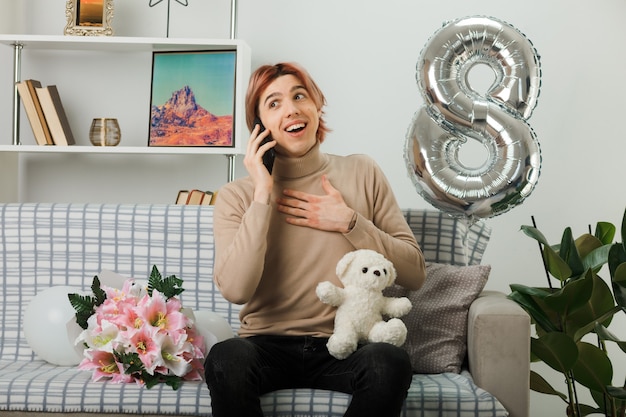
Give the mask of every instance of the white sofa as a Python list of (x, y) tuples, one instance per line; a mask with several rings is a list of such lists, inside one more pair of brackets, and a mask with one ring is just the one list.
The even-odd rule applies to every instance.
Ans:
[[(94, 276), (106, 268), (128, 277), (145, 278), (154, 264), (166, 275), (175, 275), (184, 280), (184, 291), (181, 297), (185, 307), (196, 310), (209, 309), (221, 315), (237, 329), (239, 308), (223, 299), (212, 283), (213, 259), (212, 206), (84, 204), (0, 204), (0, 416), (32, 416), (52, 412), (73, 413), (77, 416), (99, 414), (184, 415), (211, 416), (210, 393), (203, 382), (186, 382), (176, 392), (164, 384), (148, 389), (132, 384), (115, 384), (107, 382), (91, 382), (91, 373), (73, 367), (54, 366), (38, 358), (29, 347), (22, 330), (24, 310), (37, 291), (59, 285), (88, 289)], [(402, 416), (498, 416), (529, 417), (529, 350), (530, 322), (526, 313), (503, 294), (485, 291), (471, 304), (467, 316), (467, 355), (462, 371), (415, 375)], [(463, 223), (433, 210), (406, 210), (405, 214), (429, 262), (462, 265), (479, 263), (491, 231), (480, 222), (469, 229)], [(267, 416), (342, 416), (350, 399), (349, 395), (327, 391), (300, 389), (279, 391), (262, 397), (263, 406)]]

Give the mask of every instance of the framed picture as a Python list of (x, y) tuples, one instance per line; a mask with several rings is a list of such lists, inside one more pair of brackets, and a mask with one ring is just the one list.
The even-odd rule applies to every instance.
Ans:
[(66, 0), (66, 12), (67, 22), (64, 31), (64, 35), (97, 36), (109, 36), (113, 35), (113, 31), (111, 23), (113, 18), (114, 12), (113, 0)]
[(153, 59), (150, 107), (149, 146), (234, 147), (235, 86), (237, 54), (235, 50), (219, 50), (217, 51), (183, 51), (153, 52)]

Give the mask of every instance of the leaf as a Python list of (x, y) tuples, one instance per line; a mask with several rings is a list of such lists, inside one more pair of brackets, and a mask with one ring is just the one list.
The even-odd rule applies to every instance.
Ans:
[(147, 289), (149, 296), (152, 296), (152, 293), (154, 289), (155, 289), (159, 290), (160, 284), (162, 280), (162, 276), (155, 264), (153, 265), (148, 281), (148, 289)]
[(602, 242), (594, 236), (587, 233), (582, 235), (575, 240), (575, 244), (579, 255), (580, 255), (581, 260), (585, 258), (589, 253), (598, 248), (603, 246)]
[(596, 333), (601, 340), (615, 342), (622, 351), (626, 353), (626, 341), (621, 341), (610, 331), (604, 326), (600, 324), (596, 323), (595, 330)]
[(558, 325), (553, 322), (547, 312), (541, 306), (538, 301), (550, 294), (548, 291), (539, 288), (526, 286), (518, 284), (514, 284), (510, 286), (513, 291), (508, 297), (522, 307), (530, 316), (537, 326), (547, 332), (560, 331)]
[(143, 382), (148, 390), (161, 382), (164, 382), (175, 390), (179, 388), (182, 382), (179, 377), (172, 375), (164, 375), (156, 373), (152, 374), (148, 373), (137, 352), (125, 353), (123, 352), (113, 351), (117, 361), (124, 364), (124, 374), (132, 375)]
[(570, 337), (563, 333), (557, 332), (550, 332), (538, 338), (531, 338), (531, 352), (552, 368), (562, 373), (567, 373), (573, 368), (577, 361), (578, 357), (578, 349), (576, 344)]
[(563, 317), (567, 316), (570, 312), (575, 310), (588, 302), (592, 294), (594, 283), (593, 278), (590, 274), (586, 274), (582, 279), (567, 282), (561, 289), (549, 295), (545, 299), (546, 305)]
[(622, 263), (616, 268), (615, 272), (612, 277), (612, 286), (616, 303), (622, 308), (626, 308), (626, 263)]
[(114, 351), (113, 353), (117, 361), (125, 365), (125, 373), (130, 375), (135, 374), (140, 374), (144, 372), (145, 368), (137, 352), (132, 352), (126, 353), (122, 352)]
[(586, 255), (583, 259), (583, 265), (585, 269), (593, 269), (596, 273), (600, 270), (602, 266), (608, 262), (608, 258), (610, 250), (612, 245), (607, 244), (599, 247), (593, 250)]
[(100, 288), (100, 281), (97, 275), (93, 279), (91, 287), (94, 296), (85, 296), (78, 294), (68, 294), (69, 300), (76, 312), (75, 316), (77, 324), (83, 329), (88, 329), (88, 318), (95, 313), (96, 307), (102, 304), (106, 299), (106, 292)]
[(68, 294), (68, 298), (72, 306), (76, 312), (75, 314), (76, 322), (82, 329), (88, 329), (88, 320), (90, 316), (94, 313), (95, 298), (87, 295), (83, 295), (74, 293), (70, 293), (72, 294)]
[(165, 384), (173, 388), (173, 390), (178, 390), (182, 383), (182, 381), (179, 377), (173, 376), (165, 376)]
[(536, 240), (540, 243), (546, 246), (550, 246), (550, 245), (544, 235), (537, 228), (530, 226), (523, 225), (520, 229), (528, 236)]
[(617, 312), (621, 311), (621, 308), (615, 306), (614, 308), (601, 315), (596, 319), (594, 321), (581, 326), (575, 331), (573, 337), (576, 342), (580, 341), (584, 336), (595, 330), (598, 323), (604, 323), (608, 326), (612, 318)]
[(606, 393), (610, 396), (617, 399), (622, 400), (626, 400), (626, 388), (622, 387), (618, 387), (608, 386), (606, 388)]
[(90, 311), (89, 312), (93, 311), (93, 306), (94, 300), (92, 296), (84, 295), (73, 293), (68, 294), (68, 298), (73, 308), (78, 312)]
[(544, 298), (550, 295), (549, 291), (545, 289), (537, 287), (532, 287), (526, 286), (522, 284), (511, 284), (510, 287), (514, 292), (519, 292), (523, 294), (531, 296), (535, 298)]
[(105, 291), (101, 289), (101, 284), (99, 279), (97, 275), (93, 277), (93, 279), (91, 288), (95, 298), (95, 307), (100, 305), (107, 299)]
[(570, 266), (564, 261), (549, 243), (541, 231), (536, 228), (531, 226), (524, 225), (520, 228), (525, 234), (539, 242), (542, 247), (542, 255), (544, 264), (549, 273), (556, 278), (561, 281), (569, 278), (572, 274)]
[(608, 258), (608, 263), (611, 276), (613, 277), (618, 266), (626, 262), (626, 251), (622, 244), (613, 244), (609, 251)]
[(590, 276), (593, 281), (593, 289), (587, 303), (575, 310), (570, 312), (565, 319), (565, 328), (567, 333), (573, 337), (577, 341), (581, 339), (585, 334), (593, 330), (596, 321), (608, 326), (612, 317), (617, 311), (611, 290), (605, 281), (590, 270), (589, 269), (586, 280)]
[(580, 416), (583, 417), (594, 414), (602, 414), (603, 412), (601, 409), (587, 405), (583, 404), (578, 404), (578, 405), (580, 412)]
[(559, 396), (562, 399), (567, 402), (567, 396), (564, 394), (556, 390), (541, 376), (537, 373), (531, 370), (530, 373), (530, 389), (540, 393)]
[(609, 251), (608, 260), (609, 269), (611, 277), (611, 282), (616, 303), (622, 307), (626, 307), (626, 271), (624, 265), (626, 262), (626, 251), (623, 244), (614, 244)]
[(610, 385), (613, 377), (613, 370), (611, 362), (606, 353), (594, 345), (582, 341), (577, 343), (578, 349), (578, 359), (572, 370), (576, 381), (589, 388), (596, 391), (602, 392), (606, 391), (606, 387)]
[(180, 286), (184, 283), (182, 279), (178, 279), (174, 274), (165, 278), (163, 282), (164, 283), (163, 292), (167, 298), (171, 298), (180, 294), (185, 290)]
[(165, 376), (154, 374), (152, 375), (146, 372), (142, 372), (141, 377), (142, 381), (144, 382), (147, 389), (150, 389), (161, 382), (165, 381)]
[(596, 224), (595, 237), (601, 241), (603, 245), (612, 244), (615, 236), (616, 231), (616, 227), (612, 223), (606, 222), (599, 222)]
[(542, 254), (547, 268), (550, 274), (559, 280), (564, 281), (572, 276), (573, 273), (572, 270), (566, 261), (553, 249), (549, 246), (544, 246)]
[(560, 258), (566, 262), (572, 271), (572, 276), (580, 276), (585, 272), (580, 255), (575, 242), (573, 238), (571, 228), (567, 227), (563, 232), (559, 254)]
[(618, 265), (615, 269), (612, 279), (613, 282), (621, 287), (622, 287), (626, 288), (626, 262)]
[(156, 266), (154, 264), (148, 282), (148, 293), (151, 297), (153, 290), (156, 290), (163, 294), (168, 299), (180, 294), (185, 290), (182, 288), (183, 280), (178, 278), (174, 275), (163, 278)]
[(610, 413), (605, 415), (604, 410), (611, 410), (613, 405), (614, 400), (605, 393), (604, 391), (600, 392), (593, 390), (588, 390), (591, 396), (597, 405), (597, 409), (598, 409), (597, 413), (604, 415), (610, 416)]

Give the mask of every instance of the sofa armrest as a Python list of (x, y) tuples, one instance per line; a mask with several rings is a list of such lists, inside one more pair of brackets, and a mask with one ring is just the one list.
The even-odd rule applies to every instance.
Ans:
[(500, 292), (492, 291), (483, 291), (470, 307), (468, 321), (468, 352), (469, 370), (477, 385), (494, 395), (509, 412), (511, 417), (528, 417), (530, 398), (530, 317), (520, 306)]

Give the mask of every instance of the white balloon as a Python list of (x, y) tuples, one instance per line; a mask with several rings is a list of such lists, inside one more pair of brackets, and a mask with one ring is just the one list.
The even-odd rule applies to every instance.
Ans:
[(215, 312), (202, 310), (204, 311), (194, 311), (194, 314), (196, 322), (196, 327), (198, 331), (203, 337), (205, 341), (207, 352), (215, 343), (234, 337), (234, 332), (227, 320)]
[(49, 363), (61, 366), (70, 366), (77, 365), (82, 358), (75, 348), (74, 344), (68, 334), (68, 322), (74, 317), (75, 312), (68, 298), (69, 293), (79, 293), (80, 289), (67, 286), (54, 286), (38, 292), (25, 308), (23, 329), (26, 340), (35, 354)]

